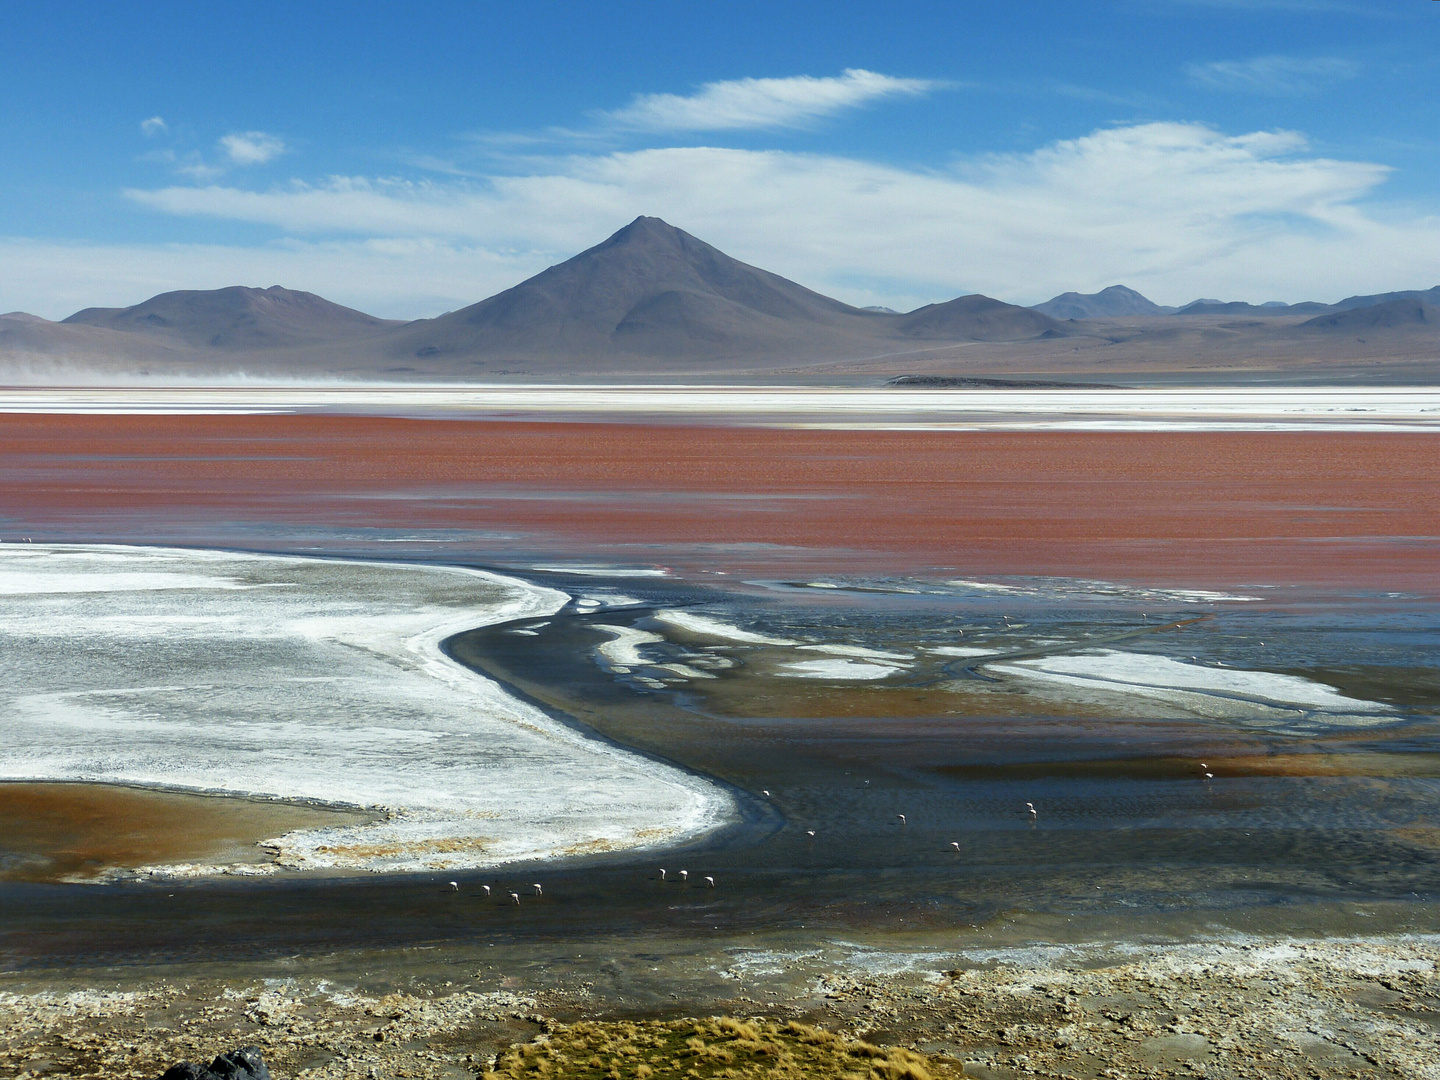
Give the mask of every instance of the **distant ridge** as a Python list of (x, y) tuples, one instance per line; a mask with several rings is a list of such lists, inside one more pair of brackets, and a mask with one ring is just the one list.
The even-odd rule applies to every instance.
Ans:
[(79, 383), (136, 378), (206, 379), (223, 375), (314, 378), (556, 381), (627, 378), (884, 380), (898, 375), (927, 380), (909, 385), (1001, 385), (943, 380), (1001, 379), (1026, 383), (1137, 380), (1194, 372), (1201, 378), (1248, 379), (1265, 370), (1281, 376), (1440, 380), (1440, 288), (1349, 297), (1335, 305), (1196, 301), (1175, 313), (1121, 284), (1091, 294), (1065, 293), (1031, 309), (974, 293), (900, 314), (881, 307), (857, 308), (735, 258), (658, 218), (641, 216), (596, 245), (496, 295), (432, 319), (392, 322), (283, 286), (171, 291), (127, 308), (86, 308), (58, 324), (20, 311), (0, 316), (0, 383)]
[(1374, 305), (1352, 308), (1315, 317), (1300, 324), (1297, 329), (1327, 332), (1347, 332), (1406, 327), (1440, 327), (1440, 309), (1413, 298), (1388, 301)]
[(1030, 309), (1058, 320), (1078, 320), (1116, 317), (1162, 315), (1175, 310), (1157, 305), (1138, 292), (1123, 285), (1114, 285), (1092, 294), (1066, 292)]
[(1410, 290), (1348, 297), (1336, 303), (1333, 308), (1339, 310), (1374, 306), (1398, 300), (1417, 300), (1433, 307), (1440, 307), (1440, 285), (1426, 290)]
[(1270, 316), (1314, 314), (1333, 310), (1332, 306), (1315, 302), (1303, 302), (1295, 304), (1287, 304), (1279, 302), (1268, 302), (1259, 305), (1246, 302), (1223, 302), (1216, 300), (1197, 300), (1173, 312), (1177, 315), (1237, 315)]
[(293, 347), (359, 338), (403, 324), (378, 318), (328, 301), (314, 294), (273, 286), (267, 289), (234, 286), (216, 290), (168, 292), (128, 308), (87, 308), (63, 320), (63, 325), (83, 325), (152, 336), (193, 347), (249, 351)]

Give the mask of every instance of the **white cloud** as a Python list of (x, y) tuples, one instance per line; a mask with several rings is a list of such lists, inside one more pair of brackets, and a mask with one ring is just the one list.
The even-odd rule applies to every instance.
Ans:
[(1230, 136), (1196, 124), (1160, 123), (1105, 129), (1023, 154), (962, 160), (949, 169), (922, 170), (834, 156), (694, 147), (547, 159), (526, 174), (420, 183), (397, 179), (338, 178), (259, 191), (219, 184), (128, 191), (130, 199), (159, 213), (272, 226), (278, 238), (267, 246), (62, 244), (27, 240), (0, 241), (0, 310), (20, 309), (55, 318), (91, 304), (125, 305), (167, 289), (280, 283), (391, 317), (422, 317), (471, 303), (603, 239), (639, 213), (656, 214), (742, 259), (855, 303), (905, 308), (974, 291), (1030, 304), (1071, 288), (1087, 292), (1121, 281), (1167, 304), (1203, 297), (1298, 300), (1424, 286), (1440, 281), (1440, 219), (1372, 202), (1389, 171), (1378, 164), (1321, 158), (1294, 132), (1259, 132)]
[(233, 164), (240, 165), (254, 165), (266, 163), (285, 152), (287, 146), (281, 138), (259, 131), (248, 131), (228, 134), (218, 140), (218, 144)]
[(153, 136), (165, 133), (169, 128), (162, 117), (155, 115), (141, 122), (140, 126), (143, 134), (147, 136)]
[[(1091, 290), (1122, 281), (1162, 302), (1185, 302), (1199, 295), (1262, 299), (1335, 299), (1350, 293), (1426, 285), (1440, 279), (1440, 221), (1432, 216), (1384, 215), (1366, 203), (1389, 172), (1383, 165), (1313, 156), (1302, 135), (1280, 131), (1229, 136), (1197, 124), (1157, 123), (1106, 129), (1024, 154), (965, 160), (943, 171), (915, 169), (833, 156), (697, 147), (550, 158), (528, 174), (436, 183), (349, 178), (256, 191), (221, 185), (130, 191), (130, 199), (163, 213), (266, 224), (312, 245), (351, 236), (416, 247), (385, 256), (390, 282), (433, 281), (410, 292), (434, 297), (435, 307), (387, 311), (416, 316), (470, 302), (596, 242), (641, 212), (661, 216), (736, 256), (852, 302), (905, 307), (975, 291), (1031, 304), (1068, 289)], [(350, 279), (347, 297), (369, 287), (363, 262), (323, 271), (325, 289)], [(424, 260), (437, 257), (451, 269), (473, 258), (486, 272), (435, 276)], [(317, 265), (269, 256), (299, 271), (321, 273)], [(288, 277), (285, 283), (324, 292), (312, 279)]]
[(1289, 95), (1315, 92), (1325, 83), (1353, 77), (1358, 70), (1356, 64), (1343, 59), (1331, 57), (1302, 58), (1272, 55), (1258, 57), (1243, 61), (1220, 61), (1204, 64), (1188, 64), (1184, 69), (1192, 82), (1206, 89), (1273, 95)]
[(929, 80), (897, 78), (860, 69), (848, 69), (839, 77), (748, 78), (704, 84), (694, 95), (658, 94), (637, 95), (627, 107), (599, 114), (606, 124), (620, 128), (652, 132), (683, 132), (796, 127), (837, 112), (889, 97), (922, 95), (941, 85)]

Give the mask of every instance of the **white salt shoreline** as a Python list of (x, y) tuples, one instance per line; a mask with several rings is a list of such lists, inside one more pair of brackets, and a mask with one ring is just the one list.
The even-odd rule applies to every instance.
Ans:
[(167, 384), (153, 380), (133, 385), (0, 386), (0, 413), (229, 414), (328, 411), (345, 414), (397, 415), (502, 416), (508, 419), (655, 419), (661, 421), (714, 418), (767, 425), (840, 429), (903, 430), (1091, 430), (1228, 431), (1232, 430), (1433, 431), (1440, 427), (1440, 386), (1314, 386), (1195, 386), (1156, 388), (914, 388), (873, 386), (385, 383), (352, 381), (225, 384)]
[[(7, 684), (0, 688), (0, 780), (97, 782), (363, 807), (384, 812), (374, 823), (292, 832), (265, 842), (287, 868), (378, 871), (456, 870), (669, 843), (703, 834), (733, 817), (733, 801), (717, 785), (574, 731), (442, 654), (440, 642), (463, 629), (555, 613), (569, 600), (564, 593), (472, 569), (123, 546), (0, 544), (0, 645), (7, 657)], [(181, 874), (243, 868), (175, 866), (148, 871)]]

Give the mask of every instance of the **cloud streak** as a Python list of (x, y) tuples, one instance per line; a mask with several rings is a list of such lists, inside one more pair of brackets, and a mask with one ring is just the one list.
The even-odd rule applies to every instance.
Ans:
[(1279, 96), (1315, 93), (1325, 84), (1353, 77), (1358, 69), (1354, 62), (1332, 57), (1301, 58), (1271, 55), (1240, 61), (1223, 61), (1186, 65), (1184, 70), (1192, 83), (1205, 89)]
[(257, 165), (267, 163), (286, 151), (286, 145), (281, 138), (261, 131), (248, 131), (227, 134), (219, 139), (217, 144), (232, 164), (242, 166)]
[(923, 95), (942, 85), (930, 80), (893, 77), (861, 69), (848, 69), (839, 77), (750, 78), (706, 83), (690, 96), (664, 93), (637, 95), (627, 107), (597, 114), (604, 126), (617, 129), (658, 133), (779, 129), (801, 127), (828, 116), (888, 98)]

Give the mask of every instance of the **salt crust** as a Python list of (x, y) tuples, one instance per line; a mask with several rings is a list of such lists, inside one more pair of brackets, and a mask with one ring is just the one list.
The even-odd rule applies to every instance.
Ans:
[(1159, 655), (1099, 649), (1079, 653), (989, 664), (986, 669), (994, 673), (1055, 683), (1076, 689), (1099, 689), (1160, 699), (1181, 707), (1216, 715), (1304, 714), (1311, 721), (1337, 727), (1351, 727), (1393, 722), (1398, 718), (1392, 706), (1350, 697), (1327, 685), (1294, 675), (1188, 663)]
[(385, 415), (422, 413), (526, 416), (726, 416), (797, 428), (896, 430), (1144, 430), (1199, 431), (1247, 430), (1426, 431), (1440, 425), (1440, 387), (1201, 387), (1086, 389), (977, 389), (763, 386), (394, 384), (332, 381), (307, 383), (219, 385), (172, 385), (150, 378), (140, 385), (100, 387), (9, 387), (0, 392), (0, 411), (23, 413), (234, 414), (318, 410)]
[(745, 644), (759, 644), (781, 646), (792, 646), (799, 643), (794, 640), (745, 630), (715, 618), (688, 611), (674, 610), (660, 610), (653, 615), (656, 621), (672, 626), (696, 636), (713, 638)]
[(776, 674), (783, 677), (846, 680), (872, 680), (885, 678), (905, 669), (894, 665), (847, 659), (824, 659), (786, 663), (776, 670)]
[[(379, 819), (371, 824), (295, 831), (268, 841), (282, 867), (390, 871), (464, 868), (664, 843), (712, 830), (734, 812), (730, 798), (713, 784), (575, 732), (446, 657), (438, 645), (460, 629), (555, 613), (569, 600), (562, 592), (471, 569), (141, 547), (0, 544), (0, 582), (9, 586), (0, 613), (0, 649), (6, 657), (6, 678), (0, 689), (0, 780), (105, 782), (374, 808)], [(176, 865), (174, 874), (210, 873), (238, 868)]]

